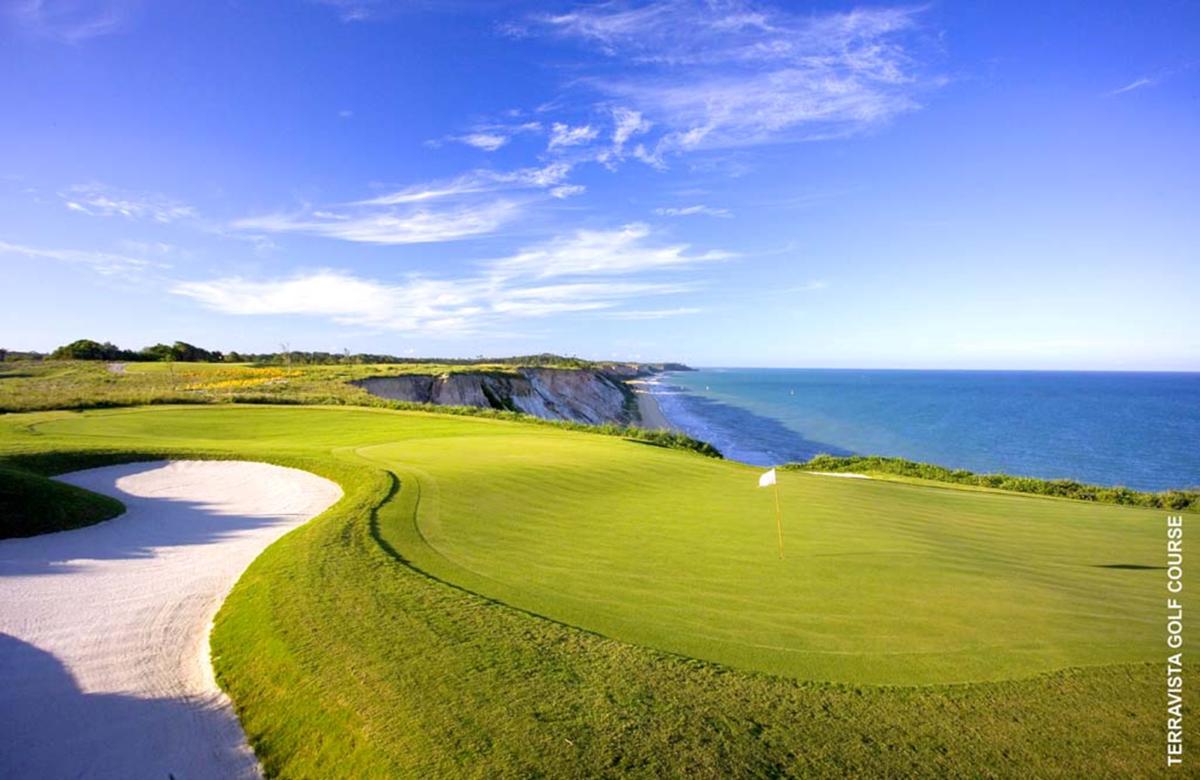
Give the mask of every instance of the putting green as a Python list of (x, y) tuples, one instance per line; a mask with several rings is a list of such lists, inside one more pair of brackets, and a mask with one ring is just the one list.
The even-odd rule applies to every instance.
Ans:
[(1161, 656), (1163, 572), (1150, 567), (1162, 565), (1165, 513), (988, 492), (791, 473), (779, 475), (786, 553), (778, 559), (772, 492), (756, 487), (756, 469), (614, 438), (489, 420), (363, 410), (217, 407), (28, 415), (4, 419), (5, 448), (43, 447), (205, 450), (329, 457), (385, 469), (399, 478), (400, 490), (379, 514), (378, 534), (402, 557), (435, 577), (527, 611), (628, 642), (745, 669), (810, 680), (879, 684), (918, 684), (1013, 679), (1067, 667), (1141, 662)]

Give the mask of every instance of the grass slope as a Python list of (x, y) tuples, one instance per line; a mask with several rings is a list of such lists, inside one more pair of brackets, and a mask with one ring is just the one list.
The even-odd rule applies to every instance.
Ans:
[[(788, 474), (782, 484), (790, 555), (776, 560), (768, 491), (758, 491), (747, 467), (615, 439), (499, 421), (367, 410), (208, 407), (26, 415), (0, 418), (0, 451), (14, 464), (49, 471), (111, 459), (172, 455), (244, 457), (306, 468), (341, 482), (347, 496), (338, 506), (273, 546), (251, 566), (218, 616), (213, 641), (220, 681), (229, 690), (268, 774), (282, 776), (935, 776), (1154, 776), (1162, 766), (1163, 673), (1161, 638), (1162, 571), (1103, 567), (1162, 563), (1163, 513), (984, 492)], [(864, 683), (980, 679), (999, 675), (1024, 679), (878, 688)], [(807, 659), (793, 666), (775, 644)], [(668, 650), (726, 662), (691, 661)]]
[(70, 485), (64, 484), (24, 470), (0, 467), (0, 539), (29, 536), (82, 527), (110, 519), (124, 512), (124, 506), (117, 500)]

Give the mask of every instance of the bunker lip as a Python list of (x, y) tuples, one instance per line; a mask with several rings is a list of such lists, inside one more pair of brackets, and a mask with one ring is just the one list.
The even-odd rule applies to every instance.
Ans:
[(207, 640), (215, 613), (245, 568), (274, 540), (330, 507), (342, 494), (337, 484), (300, 470), (246, 461), (157, 461), (105, 467), (64, 475), (62, 481), (116, 498), (126, 504), (127, 513), (109, 521), (76, 530), (0, 542), (0, 777), (97, 776), (257, 777), (260, 771), (227, 697), (215, 683)]

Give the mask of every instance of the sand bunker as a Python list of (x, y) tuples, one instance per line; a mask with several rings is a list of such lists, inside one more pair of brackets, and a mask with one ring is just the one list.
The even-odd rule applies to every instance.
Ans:
[(258, 463), (227, 461), (175, 461), (124, 465), (77, 472), (61, 480), (122, 500), (128, 511), (114, 520), (77, 530), (0, 542), (0, 778), (92, 777), (223, 778), (257, 777), (260, 772), (227, 698), (214, 683), (207, 639), (212, 618), (240, 574), (268, 544), (333, 504), (342, 495), (339, 486), (306, 472)]

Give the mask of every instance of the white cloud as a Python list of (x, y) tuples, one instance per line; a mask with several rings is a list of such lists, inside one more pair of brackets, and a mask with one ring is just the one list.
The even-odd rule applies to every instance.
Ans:
[(557, 199), (563, 199), (584, 193), (586, 191), (586, 187), (582, 185), (562, 185), (554, 187), (550, 190), (550, 194)]
[(396, 9), (396, 4), (391, 0), (314, 0), (320, 4), (334, 8), (342, 22), (363, 22), (391, 15)]
[(1124, 86), (1111, 91), (1107, 94), (1113, 96), (1129, 92), (1157, 84), (1157, 79), (1146, 77), (1141, 77), (1129, 83)]
[(37, 34), (69, 43), (76, 43), (120, 31), (131, 3), (120, 0), (17, 0), (9, 8), (8, 12), (16, 21)]
[(418, 203), (486, 192), (494, 188), (491, 183), (476, 175), (466, 175), (453, 180), (423, 184), (401, 189), (387, 194), (355, 202), (349, 205), (358, 206), (385, 206)]
[(599, 130), (589, 125), (572, 126), (559, 122), (554, 122), (551, 127), (548, 149), (553, 149), (561, 147), (582, 145), (595, 139), (599, 134)]
[(510, 189), (539, 189), (551, 187), (561, 184), (572, 169), (567, 163), (557, 162), (540, 167), (529, 167), (510, 171), (476, 170), (453, 179), (427, 183), (406, 188), (351, 204), (358, 206), (381, 206), (407, 204)]
[(704, 205), (694, 205), (683, 207), (672, 207), (656, 208), (653, 212), (661, 216), (678, 217), (701, 215), (724, 218), (732, 217), (732, 212), (724, 208), (711, 207)]
[(383, 244), (407, 244), (444, 242), (491, 234), (520, 217), (526, 205), (526, 200), (497, 194), (505, 191), (542, 190), (555, 197), (566, 197), (581, 191), (563, 183), (571, 170), (570, 164), (558, 162), (539, 167), (523, 168), (509, 171), (477, 170), (450, 180), (424, 183), (363, 200), (316, 209), (309, 207), (294, 213), (275, 213), (239, 219), (230, 224), (237, 231), (277, 233), (301, 233), (356, 242)]
[(458, 137), (457, 139), (463, 143), (485, 151), (495, 151), (507, 144), (509, 140), (509, 136), (492, 133), (486, 133), (480, 132)]
[(541, 123), (536, 121), (515, 124), (511, 123), (493, 123), (476, 125), (470, 132), (460, 135), (452, 135), (440, 140), (435, 140), (428, 143), (435, 147), (440, 145), (443, 140), (455, 141), (489, 152), (496, 151), (509, 143), (516, 136), (529, 133), (541, 133), (543, 129)]
[[(325, 317), (342, 324), (437, 335), (492, 331), (516, 319), (543, 317), (570, 312), (598, 312), (628, 319), (646, 319), (688, 312), (684, 309), (624, 309), (630, 302), (694, 291), (692, 283), (588, 278), (600, 276), (631, 276), (644, 271), (677, 270), (729, 256), (716, 252), (688, 255), (685, 246), (651, 246), (645, 226), (631, 226), (615, 231), (582, 231), (527, 249), (509, 258), (484, 263), (480, 272), (451, 280), (414, 276), (394, 285), (333, 270), (320, 270), (282, 279), (255, 281), (234, 277), (177, 283), (170, 292), (192, 299), (211, 309), (234, 315), (304, 315)], [(574, 278), (554, 282), (546, 279), (565, 276)]]
[(176, 200), (152, 193), (139, 193), (119, 190), (97, 183), (73, 185), (59, 194), (67, 208), (74, 211), (95, 216), (118, 216), (138, 220), (149, 220), (160, 223), (167, 223), (197, 216), (194, 208)]
[(613, 152), (619, 156), (623, 152), (626, 142), (635, 135), (647, 132), (651, 129), (652, 123), (645, 119), (640, 112), (623, 107), (613, 108), (614, 130), (612, 136)]
[(806, 292), (813, 292), (823, 290), (829, 288), (829, 283), (824, 280), (812, 280), (807, 282), (794, 286), (777, 289), (773, 292), (784, 294)]
[(651, 230), (644, 224), (634, 223), (617, 230), (604, 231), (580, 230), (568, 237), (561, 237), (545, 244), (524, 250), (513, 256), (491, 262), (490, 266), (496, 273), (525, 275), (541, 278), (576, 275), (609, 274), (625, 274), (653, 270), (692, 266), (702, 263), (723, 260), (733, 257), (730, 253), (717, 251), (689, 254), (687, 244), (653, 245), (645, 241)]
[(607, 312), (603, 315), (613, 319), (630, 320), (653, 320), (699, 313), (701, 309), (693, 307), (678, 307), (667, 309), (639, 310), (631, 310)]
[(285, 279), (257, 282), (235, 277), (175, 284), (171, 292), (197, 301), (211, 309), (231, 315), (302, 315), (326, 317), (340, 324), (441, 335), (490, 331), (513, 319), (544, 317), (562, 313), (613, 309), (627, 300), (676, 293), (691, 289), (684, 285), (625, 283), (582, 283), (539, 286), (517, 286), (486, 276), (452, 280), (415, 278), (399, 284), (387, 284), (338, 271), (322, 270)]
[(275, 233), (296, 232), (355, 242), (398, 245), (452, 241), (491, 233), (517, 216), (521, 207), (515, 202), (501, 199), (474, 206), (466, 206), (445, 210), (421, 208), (399, 212), (390, 211), (350, 212), (315, 211), (301, 214), (272, 214), (238, 220), (232, 224), (234, 229)]
[(481, 172), (481, 175), (498, 183), (525, 188), (545, 188), (561, 184), (573, 168), (570, 164), (563, 162), (554, 162), (541, 167), (524, 168), (509, 172)]
[(696, 149), (724, 148), (779, 141), (824, 138), (856, 133), (918, 107), (917, 96), (938, 81), (922, 78), (904, 37), (916, 28), (914, 8), (871, 8), (824, 14), (802, 14), (781, 10), (759, 10), (743, 2), (703, 2), (699, 0), (662, 0), (634, 7), (609, 2), (536, 19), (533, 29), (593, 46), (629, 67), (620, 75), (585, 77), (581, 80), (620, 101), (622, 114), (614, 114), (613, 151), (618, 158), (632, 135), (658, 127), (659, 135), (634, 150), (635, 157), (661, 167), (665, 155)]
[(21, 256), (32, 259), (44, 259), (85, 266), (98, 273), (106, 276), (129, 275), (139, 273), (151, 267), (164, 267), (164, 264), (122, 254), (94, 251), (66, 249), (44, 249), (0, 241), (0, 255), (4, 254)]

